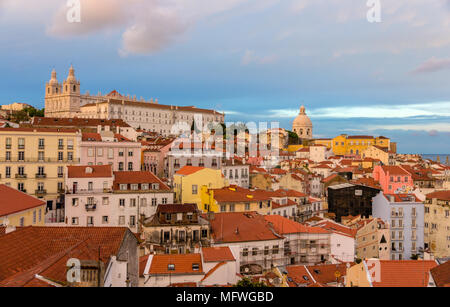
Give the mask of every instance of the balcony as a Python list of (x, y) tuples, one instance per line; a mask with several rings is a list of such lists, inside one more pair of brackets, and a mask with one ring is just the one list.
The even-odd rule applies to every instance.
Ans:
[(15, 177), (17, 179), (26, 179), (27, 177), (27, 175), (25, 174), (16, 174)]
[(40, 162), (49, 163), (79, 163), (80, 159), (79, 158), (75, 159), (68, 159), (50, 158), (46, 158), (42, 159), (38, 158), (28, 158), (20, 159), (19, 157), (5, 158), (1, 157), (3, 158), (0, 158), (0, 162), (11, 162), (32, 163)]
[(47, 195), (47, 190), (41, 189), (37, 189), (39, 190), (35, 190), (35, 195), (38, 197), (42, 197), (46, 195)]
[(11, 144), (6, 144), (6, 149), (11, 149), (12, 145), (11, 147)]
[(90, 212), (88, 211), (95, 211), (96, 209), (96, 204), (87, 204), (85, 205), (86, 211)]
[(64, 149), (64, 145), (58, 145), (58, 150), (63, 150)]
[(66, 190), (64, 189), (58, 189), (58, 194), (65, 194), (66, 192)]
[(45, 149), (45, 145), (38, 145), (38, 149), (40, 150), (44, 150)]
[(18, 145), (18, 149), (25, 149), (25, 145)]
[(35, 175), (35, 178), (38, 179), (43, 179), (47, 178), (47, 175), (44, 173), (39, 173)]

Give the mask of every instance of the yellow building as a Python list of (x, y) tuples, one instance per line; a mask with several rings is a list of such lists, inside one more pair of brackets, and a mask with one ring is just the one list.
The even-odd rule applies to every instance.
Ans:
[(373, 219), (363, 220), (356, 222), (359, 228), (356, 234), (356, 251), (357, 257), (361, 259), (376, 258), (384, 260), (390, 260), (390, 236), (388, 224), (387, 224), (380, 219), (374, 218)]
[(266, 215), (270, 213), (272, 209), (272, 204), (270, 195), (264, 191), (260, 190), (251, 190), (242, 188), (235, 186), (225, 187), (221, 189), (209, 189), (203, 186), (201, 191), (202, 193), (202, 211), (207, 212), (213, 212), (217, 213), (224, 212), (258, 212), (259, 214)]
[(331, 139), (315, 139), (313, 143), (315, 144), (313, 145), (323, 145), (327, 147), (329, 149), (333, 148), (332, 147), (332, 144), (333, 140)]
[(55, 209), (60, 199), (59, 195), (64, 192), (64, 174), (66, 166), (79, 163), (80, 159), (79, 148), (79, 144), (81, 140), (81, 134), (78, 130), (72, 129), (23, 128), (0, 128), (0, 184), (4, 184), (29, 194), (45, 200), (49, 208)]
[(46, 203), (41, 200), (2, 184), (0, 184), (0, 225), (7, 226), (21, 227), (28, 226), (43, 226), (45, 222), (45, 217)]
[(424, 220), (425, 224), (424, 231), (424, 239), (425, 247), (430, 249), (431, 253), (437, 258), (450, 256), (450, 191), (436, 191), (438, 192), (431, 193), (426, 196), (425, 207), (425, 216)]
[(334, 138), (332, 141), (332, 150), (335, 155), (360, 155), (370, 146), (375, 145), (380, 147), (390, 149), (390, 139), (382, 136), (378, 137), (368, 136), (349, 136), (344, 134)]
[(396, 155), (387, 148), (376, 145), (371, 145), (361, 153), (363, 158), (368, 158), (377, 159), (381, 161), (384, 165), (393, 165), (395, 156)]
[(203, 167), (185, 166), (175, 173), (173, 179), (174, 185), (175, 199), (177, 203), (185, 203), (196, 204), (200, 210), (202, 209), (201, 188), (204, 186), (209, 189), (217, 189), (225, 187), (228, 184), (226, 179), (222, 174), (221, 170), (217, 170)]

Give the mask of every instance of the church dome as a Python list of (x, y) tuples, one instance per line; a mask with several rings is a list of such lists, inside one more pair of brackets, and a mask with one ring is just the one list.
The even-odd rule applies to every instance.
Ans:
[(300, 113), (296, 118), (293, 123), (293, 126), (304, 127), (311, 127), (313, 126), (311, 121), (309, 117), (306, 115), (305, 108), (303, 105), (300, 109)]
[(303, 105), (300, 109), (300, 113), (299, 114), (295, 119), (293, 123), (293, 128), (292, 130), (302, 139), (312, 139), (313, 133), (313, 125), (310, 119), (306, 114), (305, 108)]

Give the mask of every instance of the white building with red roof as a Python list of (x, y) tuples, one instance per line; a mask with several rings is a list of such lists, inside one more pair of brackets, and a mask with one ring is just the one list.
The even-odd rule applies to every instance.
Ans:
[(155, 214), (158, 204), (174, 203), (174, 194), (167, 185), (152, 173), (143, 171), (113, 172), (110, 165), (96, 166), (69, 166), (66, 173), (65, 216), (65, 223), (70, 226), (117, 226), (128, 227), (134, 232), (140, 232), (139, 221), (141, 217), (149, 217)]

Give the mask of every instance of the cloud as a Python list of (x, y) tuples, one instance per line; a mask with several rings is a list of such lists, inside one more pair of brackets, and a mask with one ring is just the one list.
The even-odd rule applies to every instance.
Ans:
[(428, 136), (437, 136), (439, 132), (450, 132), (450, 126), (446, 123), (427, 123), (419, 124), (415, 123), (413, 124), (409, 124), (387, 125), (376, 125), (366, 126), (367, 130), (396, 130), (409, 131), (428, 132)]
[(443, 70), (447, 70), (450, 69), (450, 58), (447, 58), (441, 59), (433, 57), (423, 63), (418, 67), (411, 72), (414, 73), (428, 73), (435, 72)]
[(260, 56), (256, 55), (256, 52), (252, 50), (246, 50), (241, 60), (241, 63), (244, 67), (253, 63), (258, 64), (265, 64), (272, 63), (276, 61), (277, 57), (272, 55)]
[[(435, 117), (450, 117), (450, 101), (448, 102), (438, 102), (418, 104), (394, 105), (351, 106), (325, 107), (322, 108), (307, 109), (307, 113), (310, 117), (320, 119), (337, 119), (360, 118), (371, 118), (375, 119), (396, 118), (417, 118), (422, 117), (426, 118)], [(268, 116), (276, 118), (293, 118), (298, 115), (298, 109), (274, 109), (268, 111)]]

